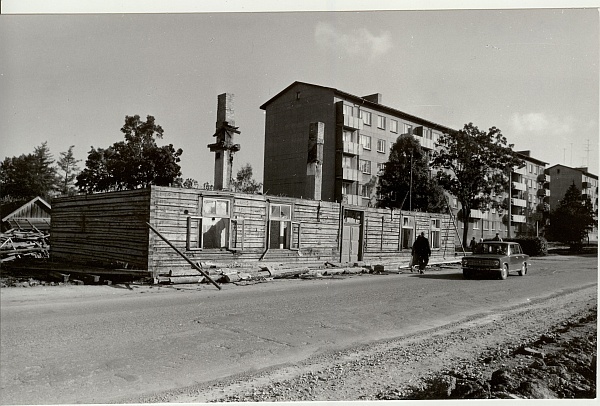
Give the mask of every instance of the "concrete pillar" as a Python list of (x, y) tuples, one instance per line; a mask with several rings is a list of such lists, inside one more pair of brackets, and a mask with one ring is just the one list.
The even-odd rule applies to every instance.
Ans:
[(216, 131), (214, 135), (216, 138), (216, 142), (208, 145), (211, 151), (215, 153), (214, 180), (214, 190), (231, 190), (231, 185), (233, 161), (234, 153), (240, 149), (239, 144), (233, 144), (233, 135), (239, 132), (235, 126), (234, 109), (234, 95), (229, 93), (218, 94)]
[(324, 123), (320, 122), (312, 122), (309, 126), (308, 148), (307, 171), (305, 195), (308, 199), (321, 200), (322, 184), (322, 169), (323, 155), (324, 133)]

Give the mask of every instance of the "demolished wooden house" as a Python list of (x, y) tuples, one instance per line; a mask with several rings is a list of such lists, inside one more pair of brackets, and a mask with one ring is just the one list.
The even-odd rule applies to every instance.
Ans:
[(308, 264), (374, 262), (409, 261), (412, 243), (419, 233), (425, 232), (432, 246), (432, 262), (454, 257), (455, 231), (449, 215), (370, 208), (337, 203), (275, 196), (253, 195), (229, 192), (152, 186), (146, 189), (74, 196), (57, 198), (53, 203), (51, 238), (51, 261), (65, 261), (73, 263), (86, 263), (147, 271), (154, 277), (167, 273), (174, 274), (190, 268), (190, 264), (150, 229), (149, 223), (194, 262), (232, 263), (269, 262)]

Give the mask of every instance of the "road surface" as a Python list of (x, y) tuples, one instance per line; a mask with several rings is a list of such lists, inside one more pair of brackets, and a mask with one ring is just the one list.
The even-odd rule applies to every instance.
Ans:
[(458, 267), (433, 271), (425, 274), (363, 275), (307, 280), (279, 280), (247, 286), (225, 285), (221, 292), (209, 285), (180, 288), (136, 287), (132, 290), (106, 286), (7, 288), (1, 291), (1, 404), (110, 403), (122, 400), (143, 399), (153, 394), (202, 384), (242, 373), (257, 371), (274, 366), (294, 364), (313, 356), (376, 341), (405, 336), (480, 315), (490, 314), (545, 298), (597, 286), (597, 258), (550, 256), (533, 260), (526, 277), (511, 274), (506, 281), (487, 279), (464, 280)]

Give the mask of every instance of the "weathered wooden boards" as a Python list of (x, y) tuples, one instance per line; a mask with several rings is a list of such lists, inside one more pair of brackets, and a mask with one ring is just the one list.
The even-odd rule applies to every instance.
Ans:
[(0, 234), (0, 263), (11, 261), (20, 258), (48, 258), (49, 254), (48, 234), (38, 231), (23, 231), (12, 229), (4, 233)]

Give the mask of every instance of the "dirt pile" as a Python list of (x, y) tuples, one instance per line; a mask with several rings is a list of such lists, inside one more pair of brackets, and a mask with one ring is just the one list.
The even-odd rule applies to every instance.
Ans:
[[(393, 389), (379, 393), (376, 398), (381, 400), (468, 399), (562, 399), (569, 398), (590, 399), (596, 397), (597, 338), (596, 326), (597, 312), (593, 310), (589, 315), (564, 322), (556, 328), (540, 336), (537, 340), (511, 348), (489, 351), (481, 355), (476, 362), (466, 362), (443, 371), (424, 380), (421, 384), (402, 391)], [(493, 371), (490, 377), (489, 372), (491, 366)]]

